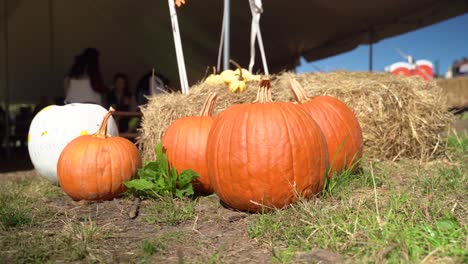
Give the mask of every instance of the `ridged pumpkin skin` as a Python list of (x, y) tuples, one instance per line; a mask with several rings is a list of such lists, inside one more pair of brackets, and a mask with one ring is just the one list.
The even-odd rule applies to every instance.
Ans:
[(339, 173), (349, 169), (355, 169), (362, 156), (363, 142), (363, 134), (358, 120), (352, 110), (345, 104), (335, 97), (327, 96), (307, 97), (304, 90), (297, 81), (292, 80), (291, 85), (294, 86), (293, 92), (303, 108), (311, 115), (322, 131), (327, 143), (329, 159), (329, 172), (328, 176), (330, 177), (335, 173)]
[(141, 166), (142, 162), (138, 151), (134, 144), (122, 137), (108, 137), (98, 132), (97, 134), (81, 136), (73, 140), (65, 147), (60, 156), (57, 167), (58, 177), (61, 188), (74, 200), (109, 200), (124, 192), (126, 188), (123, 183), (129, 180), (135, 176), (138, 168)]
[(193, 186), (196, 192), (206, 194), (214, 193), (208, 175), (206, 153), (206, 146), (210, 130), (215, 119), (212, 114), (216, 98), (216, 94), (210, 94), (206, 100), (200, 116), (184, 117), (173, 122), (166, 131), (162, 139), (162, 144), (171, 167), (175, 167), (178, 173), (181, 173), (183, 170), (190, 169), (198, 173), (199, 177), (193, 182)]
[[(239, 210), (255, 212), (270, 208), (282, 208), (296, 201), (298, 194), (307, 198), (321, 190), (326, 172), (327, 162), (326, 146), (322, 133), (311, 117), (300, 106), (284, 102), (268, 102), (236, 105), (230, 107), (220, 114), (213, 125), (208, 141), (207, 148), (208, 171), (211, 183), (216, 193), (224, 203), (233, 208)], [(266, 205), (265, 209), (258, 204)]]

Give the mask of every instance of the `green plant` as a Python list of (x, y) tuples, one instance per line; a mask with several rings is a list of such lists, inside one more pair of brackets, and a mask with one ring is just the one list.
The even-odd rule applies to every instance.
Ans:
[(142, 169), (138, 169), (138, 179), (131, 180), (125, 183), (129, 190), (140, 196), (145, 197), (154, 198), (164, 196), (178, 197), (181, 198), (190, 196), (194, 194), (192, 183), (192, 181), (198, 177), (198, 174), (192, 170), (185, 170), (178, 174), (175, 167), (170, 167), (168, 161), (166, 154), (163, 152), (163, 148), (161, 144), (157, 144), (155, 148), (156, 160), (154, 161), (146, 162)]

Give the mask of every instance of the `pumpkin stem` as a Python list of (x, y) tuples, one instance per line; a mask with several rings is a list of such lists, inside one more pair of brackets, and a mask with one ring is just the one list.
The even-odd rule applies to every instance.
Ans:
[(238, 79), (241, 81), (243, 80), (242, 67), (238, 63), (231, 59), (230, 60), (229, 59), (230, 63), (237, 67), (239, 70), (240, 74)]
[(212, 66), (213, 74), (214, 75), (218, 74), (217, 73), (216, 67), (214, 66)]
[(310, 101), (311, 97), (308, 96), (305, 91), (301, 84), (298, 81), (294, 79), (290, 79), (290, 86), (292, 93), (297, 101), (300, 103), (305, 103), (309, 101)]
[(112, 115), (115, 111), (116, 110), (112, 107), (110, 107), (108, 112), (105, 116), (102, 122), (98, 131), (95, 135), (96, 136), (102, 138), (107, 138), (107, 125), (108, 121)]
[(206, 99), (205, 100), (200, 113), (200, 116), (212, 116), (214, 109), (215, 103), (217, 98), (217, 94), (215, 93), (210, 93)]
[(271, 83), (269, 78), (267, 77), (265, 77), (260, 80), (260, 86), (257, 92), (257, 97), (254, 103), (265, 103), (272, 102), (271, 87)]

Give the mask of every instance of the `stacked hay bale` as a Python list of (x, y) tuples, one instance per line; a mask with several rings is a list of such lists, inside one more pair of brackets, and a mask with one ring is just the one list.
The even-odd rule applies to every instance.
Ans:
[(463, 77), (458, 77), (450, 79), (441, 79), (437, 80), (437, 84), (442, 88), (443, 92), (447, 99), (447, 104), (450, 109), (460, 110), (468, 108), (468, 76), (461, 76)]
[[(422, 80), (417, 77), (403, 77), (382, 73), (350, 72), (340, 71), (328, 73), (304, 74), (285, 73), (272, 77), (272, 92), (274, 101), (292, 101), (292, 97), (289, 87), (288, 80), (293, 77), (300, 82), (311, 96), (326, 95), (334, 96), (346, 103), (356, 114), (361, 124), (364, 137), (364, 152), (366, 157), (375, 160), (394, 160), (402, 158), (407, 158), (423, 160), (430, 160), (444, 153), (444, 146), (441, 134), (446, 132), (453, 116), (446, 111), (445, 99), (436, 83)], [(147, 106), (142, 109), (143, 116), (141, 135), (138, 141), (145, 159), (154, 159), (154, 145), (160, 141), (162, 135), (166, 129), (175, 119), (189, 115), (197, 115), (200, 110), (204, 100), (209, 92), (218, 92), (218, 100), (215, 110), (216, 114), (233, 104), (251, 102), (255, 99), (257, 84), (250, 84), (244, 93), (230, 93), (225, 84), (211, 85), (201, 83), (191, 87), (191, 95), (171, 94), (151, 98)]]

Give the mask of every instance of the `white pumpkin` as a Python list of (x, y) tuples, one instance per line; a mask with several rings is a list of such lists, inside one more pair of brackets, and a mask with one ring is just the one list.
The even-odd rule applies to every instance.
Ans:
[[(60, 154), (66, 145), (72, 140), (81, 135), (96, 133), (104, 117), (108, 111), (99, 105), (93, 104), (87, 104), (75, 103), (62, 106), (53, 105), (45, 107), (34, 118), (30, 126), (28, 137), (28, 149), (31, 161), (39, 174), (45, 177), (55, 184), (58, 182), (57, 175), (57, 165)], [(112, 116), (108, 122), (107, 133), (113, 136), (118, 136), (118, 128)]]

